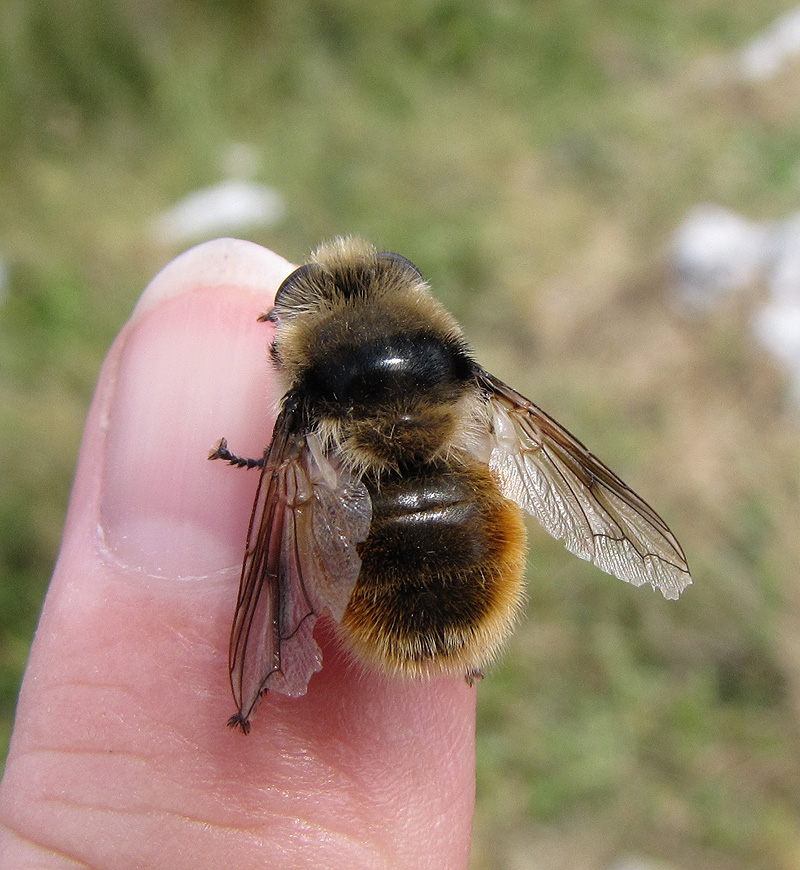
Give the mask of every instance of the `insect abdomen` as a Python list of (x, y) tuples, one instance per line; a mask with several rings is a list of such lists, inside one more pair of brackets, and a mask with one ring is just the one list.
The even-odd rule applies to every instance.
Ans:
[(371, 493), (373, 506), (372, 524), (369, 536), (360, 548), (362, 569), (341, 625), (351, 647), (364, 661), (413, 676), (459, 669), (475, 671), (492, 658), (512, 627), (522, 599), (525, 533), (519, 509), (500, 494), (488, 469), (479, 465), (448, 467), (430, 464), (411, 474), (384, 476)]

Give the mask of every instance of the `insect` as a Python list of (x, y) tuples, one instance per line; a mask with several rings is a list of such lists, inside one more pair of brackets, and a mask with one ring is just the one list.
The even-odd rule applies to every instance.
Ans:
[(255, 708), (267, 690), (300, 697), (323, 660), (312, 633), (317, 619), (327, 611), (347, 648), (366, 666), (412, 677), (455, 672), (472, 682), (495, 656), (514, 626), (522, 600), (526, 542), (521, 507), (575, 554), (636, 587), (647, 583), (673, 600), (692, 582), (683, 550), (663, 519), (573, 436), (530, 401), (486, 371), (473, 358), (459, 326), (430, 293), (417, 267), (399, 254), (380, 252), (360, 238), (341, 238), (321, 246), (279, 286), (273, 309), (259, 318), (276, 326), (270, 356), (287, 381), (270, 442), (261, 459), (245, 459), (232, 453), (223, 438), (208, 457), (261, 471), (248, 534), (229, 652), (230, 675), (237, 712), (227, 723), (248, 733)]

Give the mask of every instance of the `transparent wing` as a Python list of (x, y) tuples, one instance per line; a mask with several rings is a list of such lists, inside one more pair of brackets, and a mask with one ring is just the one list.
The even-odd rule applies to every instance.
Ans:
[(549, 534), (564, 541), (568, 550), (593, 563), (602, 570), (636, 586), (648, 583), (662, 592), (665, 598), (676, 599), (692, 581), (682, 548), (666, 524), (658, 514), (564, 428), (524, 397), (482, 369), (478, 375), (481, 386), (487, 396), (492, 419), (492, 448), (489, 463), (499, 481), (504, 494), (534, 516)]
[(231, 682), (238, 713), (228, 723), (248, 732), (250, 718), (266, 689), (295, 697), (305, 694), (310, 676), (322, 667), (321, 651), (312, 636), (316, 619), (327, 609), (336, 620), (341, 620), (361, 567), (355, 545), (367, 538), (371, 516), (371, 501), (365, 486), (343, 468), (336, 458), (324, 455), (316, 435), (299, 430), (296, 411), (285, 405), (276, 422), (271, 444), (266, 453), (250, 523), (229, 652)]

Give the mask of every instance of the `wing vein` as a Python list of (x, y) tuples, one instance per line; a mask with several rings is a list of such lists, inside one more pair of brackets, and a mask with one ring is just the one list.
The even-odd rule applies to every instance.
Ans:
[(603, 570), (637, 586), (647, 582), (668, 598), (677, 598), (691, 580), (685, 556), (677, 540), (661, 517), (579, 441), (533, 403), (482, 369), (478, 369), (477, 378), (491, 415), (490, 436), (492, 447), (490, 462), (504, 494), (533, 515), (548, 533), (563, 541), (571, 552), (590, 561)]

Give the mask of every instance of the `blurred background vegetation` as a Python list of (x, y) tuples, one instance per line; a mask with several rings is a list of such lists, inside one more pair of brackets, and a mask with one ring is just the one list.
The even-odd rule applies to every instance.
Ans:
[(554, 414), (654, 504), (679, 535), (692, 564), (696, 584), (676, 603), (608, 579), (532, 528), (529, 611), (502, 664), (481, 686), (473, 870), (590, 870), (624, 866), (733, 870), (800, 867), (800, 620), (797, 420), (786, 413), (781, 376), (748, 336), (746, 304), (738, 301), (699, 318), (687, 318), (674, 303), (665, 254), (672, 231), (692, 205), (709, 199), (763, 220), (796, 210), (800, 189), (800, 67), (762, 85), (744, 85), (727, 72), (729, 57), (789, 6), (777, 0), (559, 0), (386, 0), (380, 3), (291, 0), (92, 0), (3, 0), (0, 9), (0, 252), (6, 268), (0, 323), (0, 739), (7, 741), (22, 670), (57, 549), (85, 412), (104, 353), (151, 275), (189, 244), (158, 241), (152, 219), (188, 192), (221, 181), (232, 144), (243, 143), (258, 157), (253, 178), (278, 190), (287, 204), (284, 220), (249, 237), (297, 262), (321, 239), (353, 231), (413, 259), (466, 328), (482, 363)]

